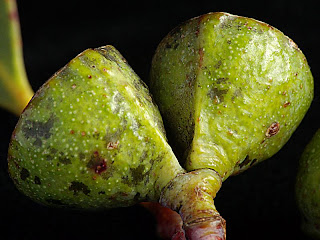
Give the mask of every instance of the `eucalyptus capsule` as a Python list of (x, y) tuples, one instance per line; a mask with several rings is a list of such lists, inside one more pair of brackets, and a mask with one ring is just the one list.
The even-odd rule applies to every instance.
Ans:
[[(313, 96), (313, 78), (305, 56), (294, 42), (280, 31), (265, 23), (249, 18), (237, 16), (225, 13), (210, 13), (189, 20), (174, 28), (161, 42), (157, 48), (152, 61), (150, 77), (150, 90), (160, 110), (167, 132), (169, 142), (182, 165), (189, 171), (200, 169), (211, 169), (217, 172), (223, 182), (230, 176), (243, 172), (252, 166), (272, 156), (281, 149), (291, 136), (300, 123), (310, 106)], [(223, 234), (218, 238), (213, 239), (223, 239)], [(220, 226), (224, 225), (221, 219)]]
[(320, 175), (320, 130), (317, 130), (313, 137), (305, 148), (303, 153), (300, 159), (296, 182), (296, 196), (297, 204), (301, 214), (301, 226), (303, 231), (307, 234), (315, 239), (320, 239), (320, 195), (319, 191)]
[[(35, 201), (50, 206), (94, 210), (128, 206), (141, 202), (158, 202), (175, 210), (179, 209), (185, 223), (185, 228), (191, 231), (198, 216), (197, 212), (203, 211), (200, 217), (213, 213), (218, 216), (213, 204), (213, 198), (221, 185), (221, 179), (215, 171), (205, 169), (187, 173), (180, 165), (166, 139), (161, 117), (149, 94), (147, 87), (133, 71), (118, 51), (112, 45), (95, 49), (89, 49), (80, 54), (54, 75), (39, 89), (21, 115), (12, 136), (8, 156), (9, 172), (18, 189)], [(199, 198), (200, 194), (206, 194), (206, 199)], [(211, 210), (206, 214), (207, 209)]]

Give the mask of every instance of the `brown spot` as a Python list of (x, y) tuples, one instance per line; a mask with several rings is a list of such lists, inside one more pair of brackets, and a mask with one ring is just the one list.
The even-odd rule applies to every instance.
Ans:
[(72, 163), (71, 160), (71, 158), (74, 156), (69, 156), (67, 155), (63, 152), (59, 152), (58, 159), (60, 163), (67, 165)]
[(279, 132), (280, 128), (280, 124), (277, 122), (273, 122), (269, 127), (266, 132), (265, 135), (268, 139), (269, 138), (275, 135)]
[(41, 185), (41, 181), (39, 177), (37, 176), (35, 176), (34, 181), (35, 184), (40, 185)]
[(90, 75), (88, 75), (88, 78), (91, 79), (93, 77)]
[(287, 102), (283, 104), (284, 109), (285, 108), (287, 107), (292, 103), (289, 102)]
[(117, 142), (109, 142), (107, 145), (107, 149), (110, 150), (117, 149), (119, 144), (119, 141), (115, 141)]
[(145, 166), (142, 164), (141, 163), (138, 167), (134, 168), (132, 168), (130, 169), (132, 177), (132, 183), (135, 184), (139, 184), (144, 179), (145, 173), (144, 175)]
[(217, 84), (225, 83), (228, 79), (229, 81), (229, 78), (219, 78), (216, 80)]
[(95, 167), (95, 172), (98, 174), (100, 174), (107, 169), (106, 161), (103, 159), (102, 158), (102, 162), (98, 165)]
[(74, 130), (72, 130), (71, 129), (70, 134), (74, 134)]
[(83, 130), (81, 133), (82, 136), (85, 136), (86, 134)]
[(220, 59), (214, 66), (214, 68), (218, 69), (218, 67), (219, 69), (222, 64), (222, 62)]
[(70, 87), (73, 89), (77, 88), (76, 87), (76, 84), (74, 84)]
[[(17, 169), (20, 169), (20, 166), (17, 161), (13, 160), (13, 164), (14, 163)], [(11, 161), (12, 160), (12, 156), (9, 156), (8, 162), (9, 161)]]
[(105, 159), (100, 156), (98, 151), (95, 151), (91, 157), (90, 161), (87, 163), (87, 167), (93, 170), (96, 174), (100, 174), (106, 170), (107, 170), (108, 167)]
[(253, 159), (251, 163), (250, 162), (250, 167), (254, 165), (257, 161), (257, 159)]
[(89, 190), (88, 186), (84, 184), (81, 182), (73, 181), (69, 187), (69, 190), (74, 192), (74, 195), (78, 195), (79, 192), (83, 192), (86, 196), (87, 195), (92, 191), (90, 190)]
[(208, 92), (207, 94), (210, 98), (210, 99), (216, 103), (219, 103), (224, 101), (224, 95), (229, 91), (226, 89), (220, 89), (216, 87), (212, 87)]
[(247, 155), (244, 160), (240, 163), (239, 167), (242, 168), (250, 163), (251, 161), (248, 155)]
[(30, 175), (30, 174), (28, 170), (24, 168), (22, 168), (22, 170), (20, 172), (20, 177), (24, 182)]

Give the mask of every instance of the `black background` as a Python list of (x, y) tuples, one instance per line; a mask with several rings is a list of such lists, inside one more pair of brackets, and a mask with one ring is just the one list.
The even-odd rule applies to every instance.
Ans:
[[(315, 98), (309, 111), (300, 126), (286, 145), (272, 158), (235, 177), (231, 177), (225, 182), (216, 199), (217, 209), (227, 221), (227, 239), (309, 239), (301, 233), (299, 213), (295, 205), (294, 186), (298, 160), (305, 146), (320, 125), (319, 104), (319, 50), (318, 43), (319, 27), (318, 6), (315, 1), (283, 1), (277, 0), (248, 2), (244, 1), (159, 1), (155, 2), (96, 1), (92, 0), (88, 1), (65, 0), (41, 1), (18, 1), (24, 49), (24, 54), (27, 73), (32, 86), (35, 91), (55, 72), (83, 50), (108, 44), (114, 45), (123, 55), (139, 76), (148, 84), (148, 74), (152, 56), (158, 43), (173, 27), (190, 18), (209, 12), (222, 11), (253, 18), (266, 22), (282, 31), (296, 42), (307, 58), (315, 80)], [(101, 212), (78, 212), (44, 207), (34, 203), (16, 190), (7, 173), (6, 157), (10, 137), (18, 118), (4, 110), (0, 110), (2, 120), (0, 154), (0, 197), (2, 201), (0, 208), (0, 239), (7, 239), (156, 239), (155, 230), (155, 223), (152, 216), (145, 210), (138, 206)]]

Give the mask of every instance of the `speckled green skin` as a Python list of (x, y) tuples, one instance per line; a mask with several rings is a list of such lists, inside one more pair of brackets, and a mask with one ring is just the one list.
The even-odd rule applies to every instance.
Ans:
[(224, 13), (210, 13), (190, 20), (177, 27), (164, 38), (158, 47), (153, 59), (151, 73), (151, 91), (158, 105), (166, 126), (168, 137), (174, 150), (181, 161), (185, 161), (185, 166), (188, 171), (203, 168), (210, 168), (216, 170), (224, 180), (230, 175), (236, 174), (273, 155), (286, 143), (303, 118), (313, 99), (313, 79), (305, 57), (292, 40), (287, 37), (281, 32), (267, 24), (248, 18), (236, 16)]
[(11, 176), (19, 190), (34, 200), (47, 205), (64, 206), (89, 209), (107, 208), (130, 205), (142, 201), (157, 201), (164, 186), (179, 173), (185, 172), (180, 166), (166, 140), (161, 118), (157, 108), (153, 103), (145, 86), (119, 53), (111, 45), (102, 48), (86, 50), (75, 58), (57, 73), (39, 89), (21, 116), (13, 134), (8, 153), (9, 171)]
[(300, 159), (296, 185), (296, 193), (297, 203), (302, 215), (302, 229), (308, 234), (316, 239), (320, 239), (320, 193), (319, 189), (320, 179), (320, 130), (318, 130), (310, 142), (305, 149)]

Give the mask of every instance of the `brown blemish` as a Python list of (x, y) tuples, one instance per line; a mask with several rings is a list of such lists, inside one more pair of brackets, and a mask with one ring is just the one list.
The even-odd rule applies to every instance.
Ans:
[(23, 168), (22, 168), (20, 172), (20, 176), (21, 180), (25, 181), (30, 175), (29, 171), (27, 169)]
[(253, 159), (251, 163), (250, 162), (250, 167), (254, 165), (257, 161), (257, 159)]
[(115, 141), (117, 142), (111, 142), (107, 143), (107, 149), (110, 150), (117, 149), (119, 144), (119, 141)]
[[(19, 168), (20, 170), (20, 166), (17, 161), (14, 160), (13, 162), (18, 170)], [(12, 158), (11, 156), (10, 159)]]
[(212, 87), (208, 92), (208, 94), (207, 94), (210, 98), (210, 99), (216, 103), (219, 103), (224, 101), (224, 95), (229, 91), (226, 89), (219, 89), (216, 87)]
[(247, 155), (243, 161), (239, 164), (239, 167), (242, 168), (250, 163), (251, 161), (248, 155)]
[(35, 184), (40, 185), (41, 185), (41, 181), (39, 177), (37, 176), (35, 176), (34, 181)]
[(100, 156), (98, 151), (95, 151), (91, 157), (90, 161), (88, 162), (86, 166), (91, 169), (97, 174), (101, 174), (102, 172), (106, 171), (108, 167), (107, 164), (106, 159), (105, 159)]
[(90, 190), (89, 190), (88, 186), (82, 183), (83, 182), (73, 181), (69, 187), (69, 190), (74, 192), (74, 195), (78, 195), (79, 192), (83, 192), (86, 196), (87, 195), (92, 191)]
[(96, 138), (94, 139), (98, 140), (100, 136), (100, 133), (97, 131), (95, 131), (92, 136), (94, 137), (92, 138)]
[(280, 128), (280, 124), (277, 122), (273, 122), (268, 128), (265, 134), (266, 137), (269, 138), (275, 135), (279, 132)]
[(220, 59), (214, 66), (215, 69), (221, 68), (219, 67), (222, 65), (222, 61)]
[(59, 156), (58, 159), (60, 163), (67, 165), (72, 163), (70, 158), (72, 158), (72, 156), (68, 157), (70, 156), (66, 156), (64, 152), (59, 152)]
[(90, 75), (86, 76), (90, 79), (93, 77)]
[(70, 87), (73, 89), (77, 88), (76, 87), (76, 84), (74, 84)]
[(219, 78), (216, 80), (217, 84), (225, 83), (228, 79), (229, 81), (229, 78)]
[(146, 167), (142, 164), (141, 164), (136, 168), (129, 169), (131, 170), (131, 174), (133, 179), (132, 180), (134, 184), (136, 184), (140, 183), (143, 179), (144, 177), (144, 173), (143, 175), (145, 168)]
[(283, 104), (284, 109), (285, 108), (288, 107), (291, 103), (292, 102), (287, 102)]

